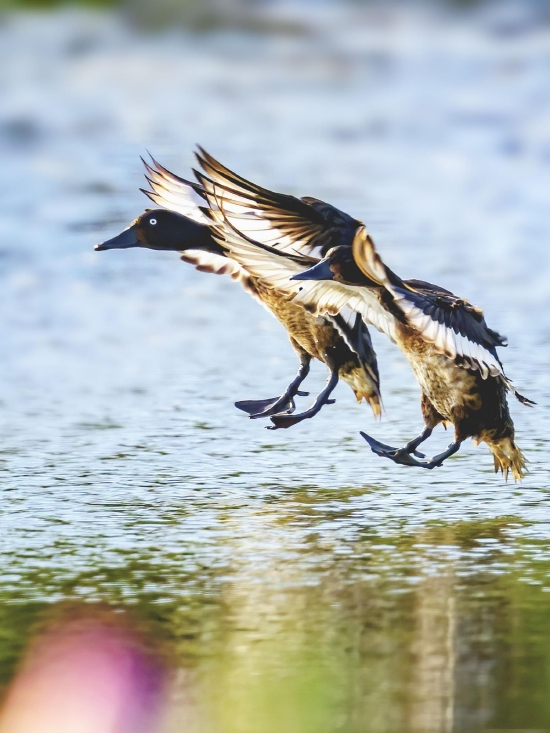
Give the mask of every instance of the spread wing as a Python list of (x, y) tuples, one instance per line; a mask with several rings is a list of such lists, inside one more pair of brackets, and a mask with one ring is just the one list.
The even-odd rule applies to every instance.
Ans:
[(352, 246), (355, 261), (363, 273), (386, 289), (391, 294), (393, 302), (402, 313), (406, 322), (415, 328), (426, 342), (433, 344), (438, 352), (455, 361), (457, 365), (480, 372), (482, 377), (504, 375), (501, 363), (496, 352), (496, 347), (506, 345), (505, 339), (487, 326), (482, 311), (444, 289), (419, 280), (403, 281), (383, 263), (375, 248), (374, 243), (364, 228), (359, 230)]
[(236, 229), (256, 241), (281, 249), (307, 254), (314, 253), (322, 258), (330, 248), (343, 244), (351, 245), (355, 232), (361, 223), (347, 214), (324, 202), (310, 197), (298, 198), (291, 195), (276, 193), (255, 184), (228, 169), (199, 147), (197, 158), (204, 173), (194, 171), (203, 189), (211, 209), (217, 209), (222, 201), (226, 217)]
[(506, 340), (487, 326), (482, 311), (447, 291), (425, 282), (412, 280), (405, 281), (406, 289), (394, 287), (394, 299), (409, 323), (417, 328), (425, 340), (435, 345), (439, 352), (454, 360), (458, 364), (472, 370), (479, 370), (484, 380), (489, 376), (503, 375), (502, 366), (496, 351), (497, 346), (506, 346)]
[(404, 291), (395, 288), (399, 306), (409, 322), (416, 326), (426, 340), (434, 344), (439, 351), (455, 361), (457, 365), (475, 371), (480, 371), (483, 380), (490, 376), (501, 377), (506, 387), (522, 404), (530, 406), (536, 404), (519, 393), (504, 372), (495, 348), (508, 345), (505, 338), (487, 326), (481, 310), (440, 287), (419, 280), (408, 280), (403, 282), (408, 289)]
[[(363, 319), (360, 313), (354, 311), (346, 307), (337, 315), (330, 318), (348, 345), (358, 356), (365, 369), (376, 394), (380, 401), (380, 380), (376, 354), (372, 342), (368, 328)], [(380, 406), (378, 401), (378, 410), (376, 410), (374, 404), (371, 402), (375, 415), (379, 415)]]
[(292, 300), (316, 315), (336, 315), (342, 313), (344, 309), (360, 314), (365, 322), (372, 325), (394, 340), (394, 318), (381, 304), (379, 292), (374, 289), (360, 288), (331, 281), (297, 281), (290, 279), (295, 275), (305, 271), (319, 262), (319, 258), (287, 250), (281, 250), (253, 240), (235, 229), (227, 219), (224, 221), (223, 212), (210, 211), (214, 226), (214, 235), (217, 240), (228, 252), (228, 256), (237, 261), (247, 272), (261, 279), (265, 285), (282, 290), (292, 296)]
[(201, 208), (205, 203), (204, 195), (199, 185), (182, 178), (171, 172), (151, 157), (152, 166), (141, 158), (146, 170), (145, 177), (151, 189), (140, 189), (146, 196), (158, 206), (181, 214), (199, 223), (208, 224), (207, 220)]

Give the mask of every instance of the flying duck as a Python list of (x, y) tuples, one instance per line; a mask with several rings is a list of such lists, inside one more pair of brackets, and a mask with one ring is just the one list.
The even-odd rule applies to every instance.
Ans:
[[(507, 402), (508, 391), (526, 406), (535, 404), (517, 392), (505, 373), (495, 348), (506, 346), (506, 340), (486, 324), (482, 310), (441, 287), (419, 280), (403, 280), (384, 264), (364, 226), (357, 227), (351, 244), (342, 244), (333, 248), (321, 259), (286, 250), (281, 251), (259, 242), (227, 222), (225, 230), (218, 238), (232, 258), (267, 284), (286, 290), (296, 303), (316, 314), (337, 314), (344, 308), (351, 308), (396, 343), (409, 361), (422, 390), (421, 407), (425, 426), (420, 435), (399, 449), (381, 443), (365, 433), (361, 433), (374, 453), (400, 464), (431, 469), (441, 466), (445, 459), (457, 452), (465, 439), (472, 437), (476, 444), (485, 442), (493, 455), (495, 471), (501, 470), (506, 479), (511, 471), (515, 479), (521, 479), (526, 472), (525, 459), (514, 440), (514, 428)], [(416, 449), (428, 438), (439, 423), (454, 425), (455, 439), (445, 451), (428, 460)]]
[[(152, 159), (151, 165), (143, 160), (150, 189), (140, 189), (160, 208), (146, 211), (133, 222), (131, 226), (115, 237), (95, 246), (96, 251), (137, 247), (180, 252), (182, 260), (192, 264), (200, 271), (229, 275), (260, 301), (285, 327), (300, 362), (298, 373), (279, 397), (269, 399), (240, 401), (234, 404), (253, 418), (271, 417), (272, 429), (289, 427), (317, 414), (324, 405), (335, 401), (329, 398), (340, 378), (349, 385), (360, 403), (364, 397), (376, 418), (382, 413), (377, 362), (368, 329), (360, 314), (346, 307), (331, 315), (317, 315), (292, 302), (292, 296), (265, 283), (227, 255), (218, 231), (214, 234), (216, 218), (209, 207), (217, 208), (216, 195), (220, 185), (205, 174), (196, 172), (200, 183), (191, 182), (177, 176)], [(329, 205), (313, 199), (300, 199), (262, 189), (229, 171), (201, 149), (198, 162), (218, 178), (224, 177), (225, 195), (239, 201), (233, 208), (234, 217), (253, 217), (253, 224), (260, 228), (274, 246), (283, 248), (291, 242), (286, 235), (290, 218), (287, 212), (292, 211), (322, 232), (329, 229), (334, 235), (319, 251), (320, 256), (324, 255), (334, 241), (351, 241), (356, 222)], [(299, 389), (308, 374), (313, 357), (326, 364), (330, 372), (326, 385), (306, 411), (295, 415), (295, 396), (307, 396)], [(259, 217), (241, 194), (245, 189), (254, 200), (261, 200), (266, 211), (284, 211), (284, 222), (274, 222), (281, 227), (276, 230)]]

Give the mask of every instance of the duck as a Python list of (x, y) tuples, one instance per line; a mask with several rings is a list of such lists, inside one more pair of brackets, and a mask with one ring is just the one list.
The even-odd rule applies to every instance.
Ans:
[[(294, 302), (286, 292), (265, 284), (262, 278), (249, 273), (246, 268), (227, 256), (227, 249), (218, 241), (221, 231), (214, 232), (217, 221), (209, 206), (217, 207), (216, 197), (219, 192), (219, 179), (222, 175), (232, 183), (225, 186), (224, 195), (242, 200), (242, 191), (246, 190), (270, 211), (295, 211), (298, 215), (319, 228), (331, 228), (334, 237), (319, 249), (321, 257), (332, 242), (349, 241), (354, 221), (334, 208), (315, 199), (300, 199), (284, 194), (278, 194), (257, 186), (224, 167), (200, 148), (197, 157), (200, 164), (213, 175), (211, 179), (205, 172), (195, 171), (199, 182), (189, 181), (174, 174), (151, 157), (151, 162), (142, 161), (146, 171), (147, 189), (141, 189), (158, 208), (148, 209), (118, 235), (95, 246), (96, 251), (141, 247), (156, 250), (177, 251), (183, 261), (195, 266), (198, 271), (229, 275), (269, 310), (285, 326), (291, 344), (299, 359), (298, 373), (278, 397), (258, 400), (239, 400), (234, 405), (254, 419), (270, 418), (270, 429), (288, 428), (316, 415), (323, 406), (334, 402), (331, 395), (340, 379), (349, 385), (359, 403), (364, 399), (370, 406), (375, 417), (380, 417), (382, 409), (378, 364), (368, 328), (361, 315), (350, 309), (343, 309), (337, 314), (315, 315)], [(308, 396), (300, 387), (308, 375), (313, 358), (328, 366), (329, 374), (326, 384), (307, 410), (295, 414), (295, 396)], [(256, 215), (255, 225), (261, 227), (275, 248), (287, 246), (287, 217), (280, 231), (275, 232)], [(255, 215), (249, 204), (232, 206), (234, 216)]]
[[(373, 453), (402, 465), (434, 469), (459, 450), (465, 439), (472, 438), (475, 444), (486, 443), (493, 457), (495, 472), (501, 471), (506, 481), (511, 472), (515, 480), (521, 480), (527, 472), (525, 456), (515, 442), (515, 433), (507, 398), (512, 393), (523, 405), (534, 406), (534, 402), (519, 393), (505, 373), (496, 349), (507, 345), (506, 339), (487, 325), (482, 309), (455, 295), (445, 288), (417, 279), (403, 280), (383, 262), (365, 225), (356, 228), (351, 244), (344, 243), (331, 248), (321, 259), (288, 250), (282, 251), (257, 241), (227, 220), (217, 240), (227, 251), (229, 256), (265, 282), (286, 290), (298, 304), (315, 314), (338, 314), (342, 308), (351, 308), (398, 346), (407, 359), (421, 388), (421, 409), (424, 425), (420, 434), (400, 448), (389, 446), (361, 431)], [(444, 451), (428, 459), (417, 450), (439, 424), (454, 428), (454, 440)]]

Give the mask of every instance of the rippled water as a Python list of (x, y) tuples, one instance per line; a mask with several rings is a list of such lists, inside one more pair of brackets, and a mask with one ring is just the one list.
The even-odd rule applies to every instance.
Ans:
[[(114, 17), (57, 13), (47, 17), (8, 17), (0, 29), (0, 258), (0, 475), (2, 479), (0, 674), (6, 683), (41, 611), (62, 599), (104, 600), (152, 621), (173, 648), (176, 666), (191, 673), (195, 703), (176, 701), (171, 728), (204, 731), (459, 731), (550, 728), (550, 509), (548, 471), (550, 324), (548, 315), (550, 148), (550, 32), (526, 21), (509, 34), (489, 15), (437, 18), (421, 13), (318, 13), (309, 32), (293, 37), (249, 36), (232, 31), (198, 38), (168, 31), (150, 38), (124, 28)], [(345, 385), (338, 386), (336, 404), (292, 430), (269, 432), (234, 409), (234, 400), (277, 395), (296, 369), (295, 358), (279, 323), (230, 281), (195, 272), (172, 254), (141, 251), (93, 253), (93, 244), (118, 232), (146, 207), (139, 156), (147, 147), (168, 166), (188, 176), (196, 141), (239, 172), (274, 189), (324, 198), (366, 221), (387, 263), (403, 276), (434, 281), (483, 306), (490, 325), (510, 337), (504, 365), (520, 390), (539, 403), (535, 410), (512, 404), (518, 442), (530, 460), (530, 476), (519, 486), (494, 475), (488, 450), (467, 445), (440, 470), (423, 473), (372, 456), (357, 432), (362, 429), (396, 446), (416, 435), (421, 425), (418, 388), (403, 356), (376, 334), (386, 413), (378, 425)], [(441, 429), (429, 444), (434, 454), (450, 440)], [(315, 391), (326, 376), (319, 365), (308, 385)]]

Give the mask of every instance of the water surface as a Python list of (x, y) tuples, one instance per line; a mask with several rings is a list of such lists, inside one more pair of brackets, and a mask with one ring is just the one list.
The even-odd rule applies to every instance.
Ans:
[[(304, 36), (251, 36), (229, 31), (201, 37), (169, 32), (150, 37), (125, 29), (113, 15), (8, 16), (0, 30), (0, 148), (0, 313), (0, 473), (2, 486), (0, 676), (7, 683), (36, 622), (54, 604), (66, 601), (106, 602), (153, 624), (194, 697), (175, 698), (171, 729), (260, 732), (550, 730), (550, 502), (548, 496), (548, 369), (550, 358), (548, 267), (550, 164), (550, 35), (545, 27), (525, 25), (504, 40), (489, 17), (433, 18), (424, 14), (319, 15)], [(117, 233), (146, 207), (139, 156), (147, 147), (166, 165), (188, 176), (196, 141), (243, 174), (274, 189), (324, 198), (366, 221), (387, 263), (402, 275), (434, 281), (484, 307), (489, 324), (510, 338), (502, 359), (517, 388), (539, 403), (534, 410), (511, 404), (519, 443), (530, 461), (530, 476), (520, 485), (494, 475), (489, 451), (468, 444), (440, 470), (422, 473), (376, 458), (357, 433), (362, 429), (396, 446), (416, 435), (421, 426), (418, 388), (403, 356), (376, 334), (386, 414), (378, 424), (341, 384), (334, 405), (290, 431), (268, 431), (233, 408), (234, 400), (278, 395), (297, 365), (280, 324), (229, 280), (196, 272), (172, 254), (141, 251), (93, 253), (93, 244)], [(435, 455), (450, 441), (441, 428), (428, 445)], [(320, 365), (308, 381), (313, 393), (326, 375)]]

